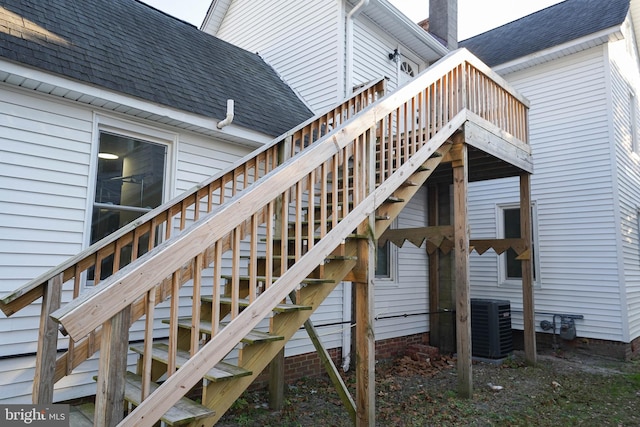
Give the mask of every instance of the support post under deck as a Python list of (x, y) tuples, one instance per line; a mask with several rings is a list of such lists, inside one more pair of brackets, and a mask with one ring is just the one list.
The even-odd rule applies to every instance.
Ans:
[(468, 187), (468, 167), (467, 146), (462, 140), (461, 133), (452, 148), (454, 193), (454, 235), (456, 307), (457, 368), (458, 380), (458, 390), (460, 397), (468, 398), (472, 396), (472, 363), (471, 340), (471, 323), (469, 281), (470, 274), (469, 267), (469, 246), (468, 223), (467, 195)]
[(532, 226), (531, 215), (530, 173), (522, 173), (520, 176), (520, 215), (521, 237), (525, 242), (527, 249), (527, 256), (520, 257), (522, 265), (522, 284), (523, 304), (524, 326), (524, 339), (525, 359), (528, 364), (535, 365), (537, 361), (535, 329), (534, 299), (533, 286), (534, 281), (533, 274)]

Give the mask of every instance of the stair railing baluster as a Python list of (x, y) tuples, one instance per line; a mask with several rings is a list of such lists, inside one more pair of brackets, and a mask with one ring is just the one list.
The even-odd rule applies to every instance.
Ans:
[(145, 300), (145, 324), (144, 347), (144, 355), (138, 362), (138, 372), (142, 377), (141, 401), (146, 399), (150, 393), (152, 377), (152, 352), (153, 340), (154, 320), (156, 301), (156, 288), (153, 288), (146, 293)]
[(192, 318), (191, 330), (190, 355), (192, 356), (199, 350), (200, 332), (201, 304), (201, 288), (202, 282), (203, 260), (204, 258), (202, 252), (195, 257), (193, 264), (193, 278), (192, 301), (192, 313), (191, 320)]

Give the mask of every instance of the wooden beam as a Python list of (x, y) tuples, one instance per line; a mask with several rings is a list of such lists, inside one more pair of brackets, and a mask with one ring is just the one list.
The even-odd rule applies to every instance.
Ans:
[(533, 163), (530, 145), (527, 144), (515, 138), (500, 128), (485, 120), (473, 112), (468, 112), (468, 116), (469, 120), (465, 123), (465, 142), (471, 145), (524, 171), (531, 173), (533, 172)]
[[(440, 275), (439, 270), (439, 260), (440, 252), (437, 250), (430, 252), (427, 250), (428, 256), (429, 278), (428, 276), (429, 296), (429, 316), (430, 334), (429, 338), (430, 344), (439, 347), (440, 345), (440, 317), (439, 313), (440, 309), (439, 304), (439, 279)], [(428, 226), (433, 227), (438, 225), (438, 214), (439, 194), (437, 185), (430, 185), (428, 188), (428, 219), (427, 217)]]
[(425, 240), (427, 240), (439, 247), (441, 243), (444, 239), (453, 240), (453, 226), (431, 226), (427, 227), (412, 228), (398, 229), (387, 229), (378, 240), (379, 245), (390, 241), (400, 248), (405, 241), (409, 241), (416, 246), (420, 247)]
[(283, 347), (269, 364), (269, 375), (270, 377), (268, 386), (269, 400), (269, 408), (275, 410), (281, 410), (284, 405), (284, 389), (285, 367), (284, 369), (285, 361), (285, 350)]
[[(309, 319), (304, 322), (305, 329), (315, 348), (320, 358), (322, 363), (330, 378), (338, 394), (349, 414), (353, 424), (356, 425), (356, 406), (354, 401), (350, 394), (348, 389), (326, 349), (323, 345), (312, 321)], [(293, 292), (289, 295), (293, 304), (297, 304), (296, 292)]]
[(453, 162), (454, 197), (455, 275), (456, 301), (456, 325), (458, 390), (460, 397), (471, 398), (473, 389), (472, 376), (471, 329), (469, 279), (469, 247), (467, 201), (468, 179), (467, 147), (464, 143), (460, 142), (453, 145), (459, 155)]
[(375, 348), (374, 325), (375, 320), (374, 305), (374, 293), (373, 282), (375, 263), (375, 250), (373, 241), (363, 239), (358, 242), (358, 264), (356, 268), (367, 272), (367, 281), (355, 283), (356, 321), (355, 333), (356, 337), (356, 427), (375, 426)]
[(339, 373), (328, 352), (323, 345), (315, 328), (311, 320), (305, 321), (304, 326), (320, 358), (322, 363), (330, 378), (351, 419), (352, 423), (356, 425), (356, 405), (347, 387)]
[(55, 380), (54, 381), (56, 363), (58, 330), (57, 329), (58, 323), (53, 320), (49, 315), (60, 307), (61, 299), (61, 292), (63, 281), (63, 272), (49, 280), (43, 291), (43, 299), (41, 309), (40, 323), (36, 363), (32, 395), (32, 400), (34, 404), (49, 404), (53, 402), (53, 396)]
[[(525, 359), (528, 364), (535, 365), (537, 361), (536, 350), (535, 325), (535, 310), (533, 285), (534, 281), (533, 276), (533, 261), (530, 256), (525, 258), (521, 258), (522, 268), (522, 288), (523, 300), (524, 334)], [(520, 209), (521, 237), (525, 242), (527, 249), (532, 247), (531, 197), (530, 192), (530, 174), (523, 172), (520, 176)]]
[(103, 324), (102, 337), (100, 350), (99, 369), (97, 385), (95, 413), (94, 426), (99, 427), (109, 427), (114, 426), (122, 420), (124, 412), (124, 403), (129, 337), (129, 330), (131, 310), (127, 307)]

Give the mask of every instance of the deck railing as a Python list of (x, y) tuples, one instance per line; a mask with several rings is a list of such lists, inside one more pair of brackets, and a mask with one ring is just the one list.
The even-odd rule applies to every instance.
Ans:
[[(298, 288), (310, 274), (454, 132), (463, 125), (470, 111), (523, 142), (527, 141), (526, 119), (527, 103), (503, 80), (464, 49), (450, 54), (398, 90), (368, 107), (328, 133), (307, 149), (255, 181), (177, 236), (162, 243), (141, 259), (123, 268), (98, 287), (84, 294), (53, 314), (74, 340), (82, 340), (102, 327), (102, 346), (126, 349), (127, 334), (116, 325), (129, 324), (146, 314), (145, 346), (149, 347), (154, 338), (154, 305), (170, 298), (168, 379), (123, 421), (123, 425), (152, 425), (157, 419), (150, 415), (163, 413), (202, 378), (202, 372), (214, 366), (281, 301)], [(176, 370), (179, 292), (185, 277), (193, 280), (192, 301), (200, 301), (204, 289), (213, 293), (211, 313), (212, 331), (207, 343), (202, 347), (195, 337), (191, 343), (192, 359)], [(113, 355), (101, 355), (97, 401), (105, 403), (114, 398), (103, 391), (114, 377)], [(143, 379), (149, 388), (151, 359), (142, 362)], [(257, 276), (258, 252), (266, 258), (265, 275)], [(192, 304), (192, 319), (200, 319), (199, 304)], [(220, 328), (220, 317), (228, 314), (231, 320), (224, 328)], [(249, 299), (249, 306), (241, 311), (241, 298)], [(199, 330), (198, 320), (194, 320), (191, 330)], [(223, 285), (228, 299), (220, 300)], [(291, 264), (286, 261), (292, 256), (296, 262)], [(318, 228), (302, 225), (317, 224)], [(247, 261), (241, 256), (249, 253)]]
[[(146, 214), (112, 234), (97, 242), (67, 261), (43, 274), (0, 300), (0, 309), (9, 316), (44, 296), (40, 337), (58, 336), (54, 328), (47, 320), (50, 312), (61, 305), (61, 287), (68, 283), (72, 288), (72, 300), (79, 297), (88, 272), (94, 277), (93, 284), (98, 284), (161, 243), (169, 240), (188, 226), (227, 202), (276, 168), (287, 159), (302, 151), (379, 98), (385, 89), (385, 78), (357, 89), (352, 97), (326, 112), (311, 119), (236, 162), (228, 168), (190, 190)], [(37, 378), (47, 382), (57, 382), (99, 349), (100, 330), (78, 340), (69, 339), (68, 350), (56, 357), (57, 341), (45, 343), (43, 338), (39, 339)], [(34, 389), (34, 402), (46, 402), (51, 396), (51, 392), (46, 392), (38, 384)], [(43, 352), (52, 355), (44, 363), (48, 366), (56, 365), (52, 378), (40, 371), (48, 368), (41, 366)], [(143, 314), (148, 302), (138, 301), (134, 306), (134, 313)], [(192, 272), (184, 271), (182, 284)], [(166, 290), (158, 294), (158, 302), (166, 295)]]

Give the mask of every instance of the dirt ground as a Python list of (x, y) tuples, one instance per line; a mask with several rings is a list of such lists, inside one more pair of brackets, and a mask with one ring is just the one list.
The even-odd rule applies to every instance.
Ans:
[[(526, 366), (521, 353), (517, 353), (500, 363), (487, 363), (475, 362), (472, 368), (474, 391), (472, 399), (462, 399), (457, 396), (456, 360), (451, 357), (438, 357), (433, 360), (416, 361), (408, 357), (376, 363), (376, 426), (631, 426), (640, 426), (640, 365), (636, 362), (625, 362), (579, 353), (539, 353), (539, 363), (534, 367)], [(352, 426), (351, 421), (335, 390), (326, 378), (311, 378), (288, 384), (285, 396), (285, 407), (280, 411), (269, 410), (267, 403), (268, 396), (262, 390), (244, 394), (218, 424), (224, 427), (239, 426)], [(343, 376), (353, 395), (355, 379), (353, 371)]]

